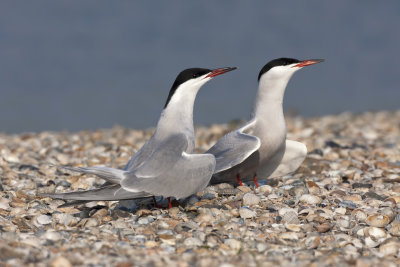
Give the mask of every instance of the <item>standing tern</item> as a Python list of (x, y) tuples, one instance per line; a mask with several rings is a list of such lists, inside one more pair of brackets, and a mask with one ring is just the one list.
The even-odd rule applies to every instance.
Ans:
[(171, 88), (165, 105), (159, 120), (154, 134), (130, 160), (123, 170), (99, 166), (74, 168), (70, 167), (62, 167), (68, 170), (95, 175), (109, 182), (97, 189), (77, 192), (45, 194), (40, 194), (44, 196), (67, 200), (81, 200), (85, 201), (106, 200), (118, 200), (148, 197), (161, 196), (167, 198), (171, 208), (170, 196), (178, 199), (186, 197), (204, 189), (211, 179), (216, 164), (215, 157), (211, 154), (193, 154), (195, 142), (193, 119), (193, 109), (195, 98), (200, 88), (214, 77), (236, 69), (235, 67), (213, 69), (193, 68), (182, 71), (177, 77)]
[(295, 72), (306, 66), (308, 66), (325, 61), (321, 59), (301, 60), (289, 58), (281, 58), (270, 61), (261, 70), (258, 77), (259, 86), (253, 112), (250, 121), (240, 128), (227, 134), (223, 137), (212, 147), (206, 153), (212, 153), (216, 158), (216, 165), (215, 172), (209, 184), (226, 183), (238, 183), (242, 186), (242, 181), (249, 181), (253, 180), (257, 188), (258, 186), (257, 177), (265, 178), (281, 176), (295, 171), (305, 159), (307, 152), (306, 146), (302, 143), (290, 140), (286, 140), (286, 127), (282, 105), (285, 89), (290, 79)]

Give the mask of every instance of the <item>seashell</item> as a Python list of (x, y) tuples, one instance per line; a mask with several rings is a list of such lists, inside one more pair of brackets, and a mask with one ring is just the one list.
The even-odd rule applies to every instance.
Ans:
[(352, 194), (354, 195), (345, 196), (344, 199), (345, 201), (358, 202), (362, 200), (362, 197), (358, 195)]
[(374, 227), (367, 227), (365, 228), (364, 229), (364, 235), (368, 237), (370, 237), (374, 240), (377, 240), (386, 237), (386, 232), (382, 228)]
[(285, 233), (282, 233), (278, 236), (282, 239), (287, 240), (297, 241), (299, 238), (297, 234), (293, 232), (283, 232)]
[(309, 191), (306, 187), (302, 186), (294, 186), (296, 187), (292, 187), (289, 191), (289, 194), (296, 197), (300, 197), (301, 196), (309, 193)]
[(259, 193), (270, 193), (274, 190), (273, 189), (270, 185), (263, 185), (261, 186), (257, 188), (256, 187), (256, 192)]
[(246, 206), (258, 205), (260, 201), (260, 197), (259, 197), (252, 193), (246, 193), (243, 197), (243, 205)]
[(341, 227), (346, 228), (350, 228), (351, 225), (349, 216), (342, 216), (341, 218), (337, 220), (337, 224)]
[(240, 217), (245, 219), (250, 218), (256, 217), (256, 215), (257, 215), (255, 211), (251, 210), (246, 207), (241, 207), (239, 211)]
[(331, 228), (331, 226), (327, 223), (321, 223), (323, 224), (318, 225), (315, 227), (318, 232), (323, 233), (328, 232)]
[(304, 194), (306, 195), (302, 195), (299, 200), (302, 202), (309, 204), (314, 205), (321, 203), (321, 201), (322, 201), (320, 197), (309, 194)]
[(383, 240), (374, 240), (370, 237), (366, 237), (365, 240), (365, 245), (371, 248), (373, 248), (377, 247), (385, 240), (381, 239)]
[(305, 246), (309, 249), (314, 249), (318, 247), (320, 243), (320, 237), (318, 236), (312, 236), (305, 239)]
[(400, 245), (399, 243), (394, 241), (390, 241), (390, 242), (383, 244), (379, 247), (379, 252), (383, 254), (385, 256), (393, 255), (397, 255), (400, 247)]
[(396, 215), (396, 214), (393, 209), (389, 207), (386, 207), (381, 210), (380, 209), (380, 214), (385, 215), (389, 218), (390, 222), (393, 221)]
[(367, 217), (366, 222), (368, 225), (376, 227), (385, 227), (388, 223), (389, 225), (390, 220), (388, 216), (384, 215), (375, 214), (373, 215), (369, 215), (371, 216)]
[(345, 215), (347, 210), (345, 209), (347, 208), (340, 207), (342, 208), (337, 208), (335, 209), (335, 213), (338, 214)]
[(291, 224), (299, 224), (300, 222), (300, 220), (298, 218), (297, 213), (293, 211), (291, 211), (284, 213), (284, 215), (282, 216), (282, 220), (284, 223)]
[(393, 221), (391, 224), (391, 228), (389, 229), (389, 233), (394, 236), (400, 236), (400, 221)]
[(36, 219), (39, 224), (44, 225), (50, 224), (52, 221), (52, 217), (47, 215), (39, 215)]
[(358, 209), (354, 210), (353, 210), (351, 214), (356, 220), (360, 222), (364, 222), (367, 218), (367, 213), (362, 210)]
[(286, 223), (285, 226), (286, 229), (293, 232), (300, 232), (301, 228), (299, 225), (300, 224), (290, 224)]

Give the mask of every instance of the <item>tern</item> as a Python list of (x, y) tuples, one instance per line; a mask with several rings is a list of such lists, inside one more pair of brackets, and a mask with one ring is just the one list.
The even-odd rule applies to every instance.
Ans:
[(62, 167), (66, 169), (82, 173), (95, 175), (107, 181), (102, 187), (92, 190), (64, 193), (40, 194), (48, 197), (67, 200), (94, 201), (101, 200), (117, 200), (132, 199), (148, 197), (161, 196), (168, 199), (169, 208), (171, 207), (170, 196), (179, 199), (184, 198), (204, 189), (208, 184), (214, 171), (216, 163), (214, 155), (208, 153), (198, 154), (193, 153), (195, 142), (193, 119), (193, 107), (196, 96), (200, 88), (214, 77), (236, 69), (235, 66), (217, 69), (193, 68), (182, 71), (177, 77), (171, 88), (165, 105), (153, 135), (130, 160), (123, 169), (116, 169), (102, 166), (84, 167)]
[(298, 168), (305, 158), (307, 154), (307, 147), (302, 143), (290, 140), (286, 140), (286, 127), (283, 110), (283, 98), (286, 87), (293, 74), (304, 67), (325, 61), (321, 59), (301, 60), (289, 58), (278, 58), (267, 63), (260, 71), (258, 77), (258, 90), (253, 111), (251, 118), (244, 126), (225, 135), (213, 146), (206, 153), (212, 153), (216, 158), (216, 165), (215, 172), (209, 184), (228, 183), (237, 183), (242, 186), (242, 181), (254, 181), (256, 187), (258, 187), (257, 177), (264, 179), (285, 175), (294, 171)]

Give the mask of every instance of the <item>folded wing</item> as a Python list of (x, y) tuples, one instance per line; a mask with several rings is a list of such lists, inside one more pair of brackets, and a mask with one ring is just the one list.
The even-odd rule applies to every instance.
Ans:
[(236, 130), (229, 133), (223, 137), (212, 147), (206, 152), (214, 155), (216, 159), (216, 167), (214, 173), (217, 173), (228, 169), (241, 163), (249, 157), (253, 153), (258, 150), (261, 144), (260, 140), (258, 137), (245, 133), (253, 126), (253, 122), (251, 122)]
[(281, 176), (288, 174), (297, 170), (304, 160), (307, 154), (307, 147), (302, 143), (295, 141), (290, 140), (286, 140), (286, 146), (284, 154), (282, 159), (279, 165), (269, 177), (271, 178)]

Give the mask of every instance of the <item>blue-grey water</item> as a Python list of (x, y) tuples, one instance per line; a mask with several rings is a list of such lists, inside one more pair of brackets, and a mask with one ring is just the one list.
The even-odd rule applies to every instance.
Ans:
[(302, 1), (153, 1), (57, 0), (17, 1), (12, 0), (0, 2), (0, 132), (13, 132), (55, 130), (71, 130), (107, 128), (117, 124), (134, 128), (155, 126), (171, 86), (178, 72), (188, 67), (201, 67), (238, 66), (238, 70), (215, 78), (200, 91), (195, 107), (195, 124), (223, 123), (236, 118), (247, 118), (251, 111), (257, 87), (257, 75), (261, 67), (270, 60), (278, 57), (311, 58), (326, 58), (325, 63), (305, 68), (294, 75), (287, 89), (284, 104), (286, 110), (295, 110), (303, 116), (316, 116), (350, 111), (354, 112), (400, 108), (400, 1), (322, 1), (318, 0)]

